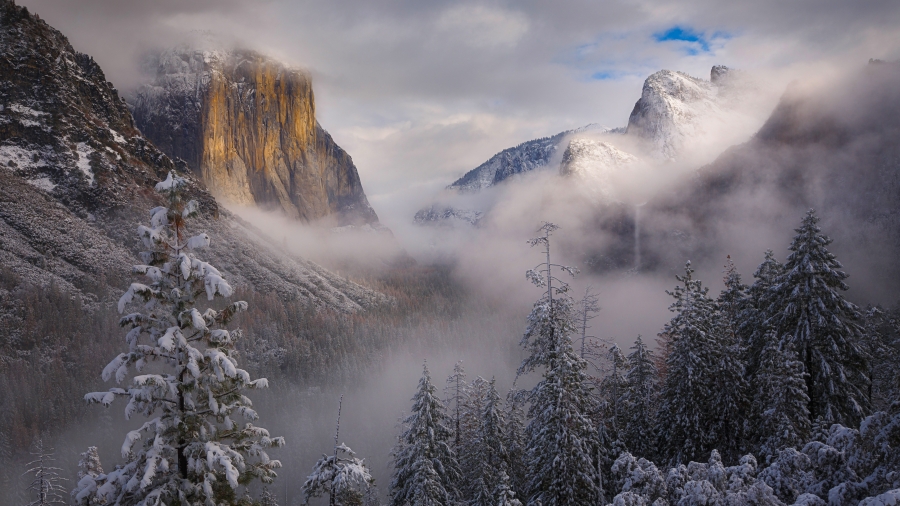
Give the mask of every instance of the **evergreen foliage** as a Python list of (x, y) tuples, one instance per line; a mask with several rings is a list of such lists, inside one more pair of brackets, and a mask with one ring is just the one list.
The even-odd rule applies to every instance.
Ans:
[(741, 318), (740, 334), (747, 352), (747, 369), (748, 377), (752, 380), (759, 365), (759, 359), (766, 344), (766, 338), (770, 317), (769, 310), (772, 305), (772, 288), (777, 277), (783, 273), (784, 267), (775, 257), (772, 250), (767, 250), (764, 255), (764, 259), (754, 273), (755, 282), (747, 289), (748, 300)]
[(825, 422), (857, 425), (869, 410), (868, 390), (869, 386), (868, 365), (861, 347), (863, 333), (857, 308), (840, 294), (849, 288), (844, 281), (848, 277), (837, 258), (826, 248), (832, 240), (821, 233), (815, 212), (811, 209), (805, 216), (790, 247), (791, 252), (780, 275), (775, 277), (769, 296), (769, 323), (777, 331), (776, 335), (788, 340), (796, 352), (807, 373), (807, 388), (810, 399), (809, 411), (813, 418), (822, 417)]
[(328, 494), (330, 499), (329, 505), (338, 506), (354, 506), (361, 505), (368, 488), (373, 484), (374, 480), (363, 460), (356, 457), (354, 452), (344, 444), (336, 445), (333, 455), (324, 455), (318, 460), (303, 486), (304, 499), (307, 504), (310, 498), (319, 497), (324, 494)]
[(655, 418), (659, 391), (658, 376), (653, 352), (646, 347), (639, 335), (626, 360), (625, 386), (621, 399), (623, 424), (620, 432), (621, 438), (629, 452), (639, 458), (651, 459), (655, 453)]
[(758, 372), (755, 378), (755, 394), (752, 411), (755, 422), (754, 431), (754, 440), (760, 459), (768, 464), (785, 448), (800, 448), (808, 440), (811, 423), (808, 410), (809, 398), (807, 394), (806, 377), (802, 363), (798, 361), (788, 342), (780, 343), (771, 332), (763, 350)]
[(59, 476), (61, 469), (52, 465), (55, 461), (53, 449), (45, 446), (42, 439), (38, 438), (35, 442), (35, 447), (32, 453), (34, 459), (27, 464), (28, 469), (23, 473), (33, 477), (27, 490), (34, 499), (27, 506), (41, 506), (57, 504), (66, 504), (65, 497), (65, 491), (62, 485), (64, 478)]
[[(134, 272), (148, 278), (149, 284), (133, 283), (119, 301), (119, 312), (134, 304), (140, 309), (121, 318), (121, 326), (129, 328), (126, 338), (128, 352), (119, 354), (103, 371), (104, 381), (113, 377), (122, 384), (132, 367), (139, 373), (151, 362), (167, 372), (134, 375), (129, 387), (87, 394), (85, 400), (109, 406), (117, 396), (127, 398), (126, 419), (136, 414), (151, 418), (138, 429), (129, 432), (121, 449), (125, 463), (106, 474), (82, 476), (74, 493), (76, 501), (95, 501), (113, 505), (164, 503), (208, 504), (234, 500), (238, 487), (256, 479), (270, 484), (281, 462), (269, 459), (265, 449), (285, 444), (282, 438), (272, 438), (267, 431), (250, 423), (258, 418), (243, 390), (267, 387), (266, 379), (251, 380), (247, 372), (238, 368), (234, 346), (242, 333), (225, 329), (236, 313), (247, 308), (244, 302), (231, 303), (221, 310), (209, 309), (203, 312), (194, 307), (198, 297), (204, 293), (209, 301), (231, 295), (233, 291), (217, 269), (196, 257), (194, 252), (209, 245), (211, 239), (203, 232), (188, 238), (185, 221), (198, 212), (197, 202), (183, 199), (185, 180), (172, 173), (155, 188), (167, 198), (167, 206), (152, 208), (150, 226), (140, 226), (137, 233), (148, 250), (141, 255), (146, 265), (134, 266)], [(231, 418), (237, 415), (247, 420), (243, 425)]]
[(602, 502), (595, 461), (599, 446), (590, 415), (594, 410), (585, 372), (586, 364), (573, 348), (571, 338), (576, 330), (574, 304), (568, 293), (568, 286), (553, 274), (556, 269), (574, 274), (574, 269), (551, 263), (550, 255), (550, 235), (559, 227), (546, 222), (541, 228), (543, 235), (530, 241), (531, 246), (540, 244), (545, 247), (546, 261), (535, 270), (528, 271), (527, 276), (536, 286), (547, 288), (543, 296), (534, 304), (522, 342), (528, 354), (519, 369), (520, 374), (543, 368), (542, 378), (530, 393), (528, 414), (531, 420), (526, 429), (527, 439), (526, 459), (528, 467), (528, 505), (539, 504), (545, 506), (571, 506)]
[(450, 421), (431, 381), (430, 374), (426, 365), (416, 393), (412, 399), (413, 406), (411, 415), (404, 420), (405, 429), (394, 452), (394, 473), (390, 486), (391, 506), (448, 506), (455, 503), (457, 496), (456, 485), (459, 481), (460, 473), (455, 454), (451, 447), (453, 433), (449, 426)]

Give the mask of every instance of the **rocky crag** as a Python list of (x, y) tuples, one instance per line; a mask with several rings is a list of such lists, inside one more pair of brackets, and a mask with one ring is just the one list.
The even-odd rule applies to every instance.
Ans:
[(352, 159), (317, 122), (311, 78), (305, 71), (291, 68), (250, 50), (221, 51), (197, 49), (184, 45), (150, 56), (145, 65), (153, 79), (129, 98), (137, 126), (145, 136), (170, 157), (183, 159), (216, 197), (237, 204), (278, 210), (305, 222), (327, 221), (331, 225), (378, 225), (378, 218), (368, 202)]

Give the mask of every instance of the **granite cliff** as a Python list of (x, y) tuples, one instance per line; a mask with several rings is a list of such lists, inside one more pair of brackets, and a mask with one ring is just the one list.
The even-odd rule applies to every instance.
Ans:
[(327, 221), (331, 225), (378, 225), (378, 218), (368, 202), (352, 159), (316, 121), (314, 93), (309, 75), (249, 50), (213, 51), (180, 46), (151, 56), (145, 64), (153, 79), (129, 98), (137, 126), (145, 136), (170, 157), (183, 159), (216, 197), (233, 203), (281, 210), (289, 216), (307, 222)]

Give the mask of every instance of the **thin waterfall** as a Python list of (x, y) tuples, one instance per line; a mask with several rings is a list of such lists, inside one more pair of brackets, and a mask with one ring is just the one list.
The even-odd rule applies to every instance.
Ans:
[(640, 231), (640, 210), (644, 203), (635, 206), (634, 223), (634, 266), (633, 268), (635, 272), (639, 272), (641, 265), (641, 254)]

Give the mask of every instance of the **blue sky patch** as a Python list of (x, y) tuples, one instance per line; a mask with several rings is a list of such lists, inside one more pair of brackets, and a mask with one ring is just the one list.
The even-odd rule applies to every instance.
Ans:
[(688, 55), (696, 55), (700, 53), (707, 53), (711, 51), (711, 42), (718, 40), (731, 38), (728, 33), (719, 31), (708, 36), (705, 32), (700, 32), (690, 27), (677, 25), (653, 34), (654, 40), (660, 43), (671, 42), (680, 42), (681, 49)]

